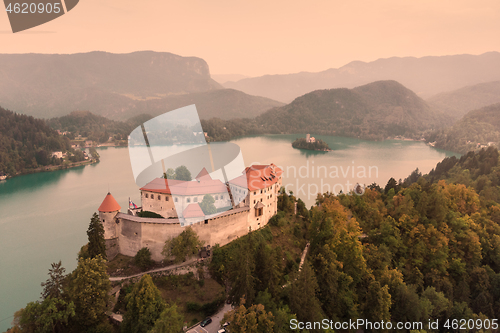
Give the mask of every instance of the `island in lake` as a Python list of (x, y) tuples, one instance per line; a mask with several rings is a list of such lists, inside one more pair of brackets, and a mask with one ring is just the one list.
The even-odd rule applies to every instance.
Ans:
[(316, 138), (309, 136), (311, 135), (307, 133), (306, 138), (298, 138), (292, 143), (292, 147), (294, 148), (311, 150), (320, 151), (329, 151), (331, 150), (327, 143), (320, 139), (316, 139)]

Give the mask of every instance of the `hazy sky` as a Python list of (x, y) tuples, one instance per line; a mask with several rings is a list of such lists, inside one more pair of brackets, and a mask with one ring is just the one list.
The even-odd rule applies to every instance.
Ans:
[(53, 21), (21, 33), (12, 34), (6, 12), (0, 11), (0, 53), (73, 53), (99, 50), (120, 53), (142, 50), (166, 51), (185, 56), (197, 56), (207, 60), (212, 74), (243, 74), (251, 76), (323, 70), (344, 65), (353, 60), (369, 61), (394, 56), (416, 56), (458, 54), (479, 54), (490, 51), (500, 51), (500, 1), (496, 0), (340, 0), (254, 0), (250, 1), (234, 0), (80, 0), (80, 4), (67, 14)]

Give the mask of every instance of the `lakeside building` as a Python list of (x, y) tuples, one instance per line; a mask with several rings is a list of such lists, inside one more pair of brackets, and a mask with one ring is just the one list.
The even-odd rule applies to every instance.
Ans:
[[(121, 207), (109, 192), (99, 207), (99, 217), (104, 226), (107, 254), (110, 260), (120, 253), (132, 257), (143, 247), (150, 248), (153, 260), (163, 260), (161, 252), (166, 241), (178, 236), (187, 225), (191, 226), (205, 246), (224, 245), (239, 237), (266, 225), (271, 217), (277, 213), (277, 199), (282, 183), (282, 170), (274, 164), (268, 165), (255, 165), (245, 168), (241, 175), (225, 183), (211, 177), (207, 170), (203, 169), (193, 181), (178, 181), (156, 178), (141, 188), (141, 207), (130, 209), (125, 213), (120, 212)], [(207, 194), (211, 195), (219, 212), (211, 215), (205, 215), (199, 205)], [(136, 216), (141, 210), (154, 212), (164, 218), (149, 218)]]

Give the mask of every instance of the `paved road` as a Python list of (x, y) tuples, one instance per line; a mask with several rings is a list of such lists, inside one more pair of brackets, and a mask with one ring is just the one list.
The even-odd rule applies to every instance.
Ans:
[(232, 309), (231, 305), (227, 304), (225, 304), (223, 308), (216, 314), (211, 317), (213, 322), (204, 327), (197, 326), (186, 332), (189, 333), (217, 333), (217, 331), (221, 328), (220, 326), (220, 322), (223, 318), (224, 314)]

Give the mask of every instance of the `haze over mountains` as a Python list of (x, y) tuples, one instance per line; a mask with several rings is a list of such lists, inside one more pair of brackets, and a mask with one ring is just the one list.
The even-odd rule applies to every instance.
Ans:
[(435, 143), (436, 147), (456, 152), (463, 153), (493, 144), (500, 147), (500, 103), (496, 103), (467, 113), (459, 120), (450, 127), (442, 130), (436, 131), (428, 136), (427, 140)]
[(464, 87), (453, 91), (441, 93), (426, 100), (429, 104), (451, 116), (458, 118), (464, 115), (469, 111), (474, 110), (493, 104), (500, 102), (500, 81), (496, 81), (492, 82), (482, 83), (476, 85)]
[(288, 105), (267, 112), (257, 118), (257, 123), (267, 123), (271, 133), (296, 133), (307, 132), (374, 139), (383, 139), (400, 135), (416, 138), (420, 136), (422, 131), (431, 128), (437, 128), (449, 124), (447, 117), (436, 110), (432, 110), (427, 103), (413, 92), (396, 81), (379, 81), (351, 89), (341, 88), (329, 90), (320, 90), (309, 93), (296, 99)]
[[(219, 118), (223, 120), (237, 119), (226, 128), (243, 127), (242, 131), (230, 130), (235, 135), (254, 133), (304, 133), (333, 134), (377, 140), (400, 135), (418, 139), (424, 131), (437, 129), (450, 124), (468, 111), (500, 101), (500, 52), (490, 52), (479, 56), (463, 55), (437, 57), (380, 59), (369, 63), (356, 61), (337, 69), (332, 69), (317, 73), (302, 73), (249, 78), (225, 84), (243, 90), (225, 89), (211, 77), (207, 63), (199, 58), (178, 56), (173, 54), (145, 51), (126, 54), (96, 52), (66, 55), (22, 54), (0, 55), (0, 105), (13, 111), (41, 118), (64, 116), (74, 111), (89, 111), (95, 115), (122, 121), (141, 115), (145, 119), (194, 103), (202, 119)], [(214, 137), (218, 139), (228, 139), (222, 128)], [(219, 81), (236, 75), (215, 75)], [(289, 101), (287, 105), (261, 95)], [(323, 89), (323, 87), (357, 87), (352, 89), (345, 88)], [(243, 118), (256, 118), (250, 122), (242, 121)], [(421, 96), (429, 97), (427, 103)]]
[(402, 136), (409, 138), (419, 139), (424, 131), (433, 130), (452, 124), (450, 118), (437, 110), (433, 110), (427, 103), (413, 92), (395, 81), (379, 81), (352, 89), (342, 88), (314, 91), (296, 99), (291, 103), (281, 107), (272, 109), (253, 119), (221, 121), (215, 119), (202, 123), (203, 127), (208, 133), (209, 137), (215, 140), (228, 140), (232, 137), (255, 134), (283, 134), (306, 133), (342, 136), (376, 140), (380, 140)]
[(351, 88), (379, 80), (395, 80), (414, 92), (422, 98), (427, 98), (439, 93), (453, 90), (480, 83), (500, 80), (500, 52), (489, 52), (481, 55), (430, 56), (421, 58), (409, 57), (395, 57), (368, 62), (354, 61), (337, 69), (330, 69), (316, 73), (305, 72), (283, 75), (268, 75), (240, 80), (236, 82), (225, 82), (224, 86), (242, 91), (248, 94), (262, 96), (288, 103), (297, 97), (318, 89)]
[(271, 108), (283, 104), (261, 97), (253, 97), (238, 91), (226, 90), (211, 78), (207, 63), (199, 58), (178, 56), (173, 54), (145, 51), (126, 54), (114, 54), (102, 52), (94, 52), (68, 55), (22, 54), (0, 54), (0, 105), (14, 111), (42, 118), (48, 118), (65, 115), (76, 110), (84, 110), (113, 119), (123, 120), (141, 113), (147, 113), (153, 116), (186, 105), (196, 103), (201, 117), (219, 117), (226, 119), (251, 115), (255, 116)]

